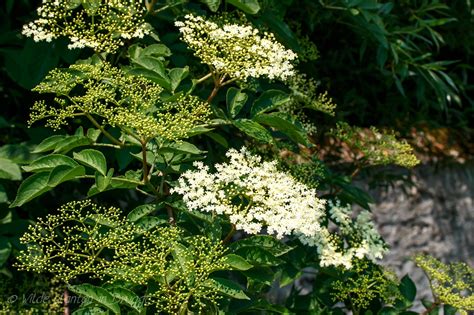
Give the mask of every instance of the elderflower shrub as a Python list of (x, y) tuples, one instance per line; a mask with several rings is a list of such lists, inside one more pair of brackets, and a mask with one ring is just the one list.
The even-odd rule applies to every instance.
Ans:
[(200, 311), (206, 305), (216, 305), (219, 294), (210, 277), (211, 273), (228, 268), (221, 243), (199, 235), (185, 236), (181, 229), (173, 226), (150, 228), (132, 222), (122, 216), (119, 208), (109, 207), (102, 207), (93, 203), (89, 200), (71, 202), (63, 205), (55, 215), (50, 214), (44, 219), (39, 219), (19, 240), (28, 247), (19, 254), (17, 267), (21, 270), (26, 270), (38, 273), (49, 272), (58, 280), (70, 283), (82, 276), (101, 279), (109, 282), (126, 281), (136, 285), (147, 285), (152, 279), (156, 282), (153, 289), (147, 293), (146, 304), (155, 306), (157, 310), (176, 315), (182, 305), (188, 305)]
[[(189, 171), (182, 174), (178, 181), (178, 185), (170, 191), (183, 195), (183, 200), (191, 211), (202, 211), (228, 215), (231, 223), (239, 229), (251, 234), (260, 233), (265, 227), (268, 234), (273, 234), (280, 239), (285, 236), (294, 235), (298, 237), (303, 244), (317, 247), (322, 266), (339, 265), (350, 268), (352, 259), (356, 257), (361, 258), (366, 255), (372, 259), (380, 258), (384, 250), (377, 244), (382, 241), (375, 236), (374, 226), (367, 222), (368, 215), (364, 215), (355, 223), (353, 231), (362, 228), (358, 245), (355, 237), (350, 245), (355, 247), (349, 247), (342, 245), (343, 241), (337, 235), (330, 232), (323, 222), (328, 219), (325, 214), (326, 201), (317, 197), (316, 190), (296, 181), (292, 176), (278, 170), (277, 162), (263, 162), (259, 156), (252, 155), (244, 146), (240, 151), (231, 148), (226, 154), (230, 162), (215, 165), (216, 172), (211, 174), (209, 167), (200, 162), (193, 163), (197, 170)], [(363, 227), (358, 224), (369, 224)]]
[(159, 137), (169, 140), (176, 140), (187, 137), (190, 130), (194, 128), (196, 124), (207, 120), (211, 113), (209, 105), (197, 97), (180, 95), (169, 101), (162, 101), (160, 95), (163, 90), (159, 85), (139, 76), (129, 75), (122, 70), (105, 63), (93, 65), (83, 64), (72, 65), (67, 69), (56, 69), (51, 71), (43, 82), (32, 90), (42, 93), (51, 93), (56, 94), (56, 106), (49, 106), (43, 101), (36, 102), (31, 109), (29, 125), (41, 119), (47, 119), (46, 125), (55, 129), (67, 124), (67, 119), (84, 115), (90, 118), (92, 115), (101, 117), (104, 124), (120, 127), (131, 131), (140, 138), (148, 139)]
[(297, 73), (287, 80), (287, 84), (291, 91), (290, 101), (281, 106), (281, 110), (291, 115), (302, 122), (304, 129), (310, 134), (315, 134), (317, 130), (316, 126), (311, 121), (304, 112), (305, 109), (324, 112), (325, 113), (334, 116), (336, 106), (331, 98), (329, 98), (327, 92), (321, 93), (317, 92), (318, 84), (313, 78), (307, 78), (306, 74)]
[(266, 32), (261, 32), (250, 24), (243, 16), (236, 18), (226, 15), (219, 15), (208, 19), (188, 13), (183, 21), (174, 22), (182, 36), (182, 40), (193, 50), (196, 55), (216, 73), (227, 75), (231, 78), (245, 81), (249, 78), (267, 77), (273, 79), (285, 80), (294, 74), (293, 63), (298, 58), (295, 53), (277, 42), (273, 34)]
[(468, 311), (474, 311), (474, 296), (473, 292), (474, 284), (474, 269), (465, 263), (457, 263), (445, 264), (431, 256), (427, 255), (418, 255), (414, 257), (415, 262), (426, 274), (430, 281), (431, 288), (436, 302), (449, 305), (459, 309), (461, 313), (467, 315)]
[(47, 41), (64, 36), (69, 38), (72, 43), (67, 46), (71, 49), (89, 47), (98, 52), (114, 53), (119, 48), (124, 45), (126, 41), (135, 38), (142, 38), (149, 33), (149, 28), (144, 20), (145, 8), (141, 1), (119, 0), (90, 0), (86, 1), (68, 0), (43, 0), (41, 6), (37, 9), (38, 19), (25, 25), (22, 33), (36, 41)]
[(351, 306), (353, 312), (359, 312), (369, 307), (372, 301), (379, 300), (387, 304), (392, 304), (398, 298), (402, 298), (398, 288), (399, 282), (396, 275), (392, 272), (383, 268), (382, 266), (376, 265), (365, 259), (356, 259), (351, 270), (343, 270), (341, 277), (342, 279), (334, 281), (332, 285), (333, 292), (331, 294), (334, 301), (344, 301)]
[(370, 131), (365, 132), (360, 128), (351, 126), (343, 122), (339, 122), (336, 129), (332, 130), (332, 134), (349, 145), (350, 148), (361, 154), (364, 161), (371, 165), (381, 165), (394, 164), (409, 168), (416, 166), (420, 162), (413, 153), (413, 148), (404, 140), (398, 141), (393, 133), (381, 132), (376, 127), (371, 127)]

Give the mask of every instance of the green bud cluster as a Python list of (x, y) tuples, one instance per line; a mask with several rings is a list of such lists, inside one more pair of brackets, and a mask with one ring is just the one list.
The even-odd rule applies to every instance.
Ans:
[(20, 252), (16, 266), (21, 270), (26, 270), (38, 273), (51, 273), (55, 279), (69, 283), (82, 276), (100, 279), (110, 282), (125, 281), (138, 285), (146, 285), (152, 280), (156, 282), (155, 288), (147, 293), (146, 303), (155, 306), (158, 310), (173, 314), (177, 313), (182, 304), (194, 309), (200, 310), (206, 305), (217, 303), (218, 293), (216, 288), (207, 284), (211, 273), (229, 268), (223, 258), (224, 248), (220, 243), (203, 236), (195, 235), (187, 237), (182, 230), (176, 227), (163, 227), (147, 228), (122, 217), (119, 208), (99, 206), (88, 200), (67, 203), (59, 209), (57, 214), (50, 214), (44, 219), (40, 219), (19, 240), (28, 247), (25, 251)]
[(351, 149), (360, 154), (362, 159), (367, 163), (371, 165), (381, 165), (394, 164), (409, 168), (416, 166), (420, 162), (413, 153), (413, 148), (404, 140), (401, 141), (397, 140), (393, 132), (382, 132), (372, 126), (369, 131), (365, 131), (361, 128), (349, 126), (347, 123), (339, 122), (336, 129), (331, 131), (334, 136), (347, 144)]
[(46, 125), (55, 129), (67, 124), (67, 119), (84, 115), (92, 115), (101, 117), (104, 124), (120, 127), (142, 139), (148, 139), (159, 137), (169, 140), (178, 140), (186, 137), (189, 132), (196, 124), (207, 120), (210, 115), (209, 104), (193, 96), (180, 96), (172, 101), (162, 101), (160, 95), (163, 90), (160, 86), (140, 76), (129, 75), (122, 70), (105, 63), (95, 65), (79, 64), (71, 66), (67, 69), (56, 69), (51, 71), (43, 82), (33, 89), (40, 93), (52, 93), (57, 95), (55, 99), (57, 106), (49, 106), (43, 101), (39, 101), (34, 104), (31, 111), (29, 125), (41, 119), (47, 119)]
[(89, 47), (98, 52), (114, 53), (131, 38), (140, 38), (149, 33), (149, 28), (144, 20), (145, 8), (141, 1), (119, 0), (90, 0), (86, 1), (68, 0), (44, 0), (37, 11), (39, 18), (23, 27), (23, 34), (30, 37), (37, 41), (47, 41), (64, 36), (71, 40), (70, 49), (77, 48)]
[(343, 301), (352, 307), (352, 311), (360, 311), (366, 309), (372, 301), (378, 299), (388, 304), (393, 303), (396, 299), (401, 297), (398, 287), (399, 283), (396, 275), (392, 272), (383, 268), (382, 266), (377, 265), (366, 259), (357, 259), (353, 261), (353, 267), (349, 270), (345, 270), (341, 269), (341, 278), (332, 283), (333, 292), (331, 294), (334, 301)]
[(452, 306), (459, 309), (462, 314), (468, 314), (468, 311), (474, 311), (474, 296), (473, 292), (474, 286), (474, 269), (465, 263), (457, 263), (445, 264), (431, 256), (427, 255), (418, 255), (413, 258), (417, 265), (424, 270), (430, 281), (432, 291), (435, 298), (435, 302), (438, 302)]
[(281, 110), (291, 115), (302, 122), (303, 126), (308, 133), (315, 134), (317, 129), (304, 112), (304, 110), (311, 110), (323, 112), (332, 116), (334, 116), (334, 111), (336, 107), (331, 98), (329, 98), (327, 92), (321, 93), (318, 92), (318, 82), (312, 78), (307, 78), (305, 74), (297, 73), (287, 80), (287, 84), (291, 91), (291, 100), (282, 106)]

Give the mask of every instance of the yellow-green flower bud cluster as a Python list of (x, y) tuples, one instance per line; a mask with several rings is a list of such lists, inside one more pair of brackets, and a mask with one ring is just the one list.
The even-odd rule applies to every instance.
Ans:
[(474, 288), (474, 269), (465, 263), (457, 263), (445, 264), (441, 262), (433, 257), (426, 255), (417, 255), (414, 259), (417, 265), (424, 270), (430, 281), (432, 291), (436, 300), (444, 304), (450, 305), (459, 309), (462, 313), (467, 315), (468, 311), (474, 311), (474, 296), (473, 292)]
[(348, 144), (350, 148), (354, 150), (360, 155), (360, 159), (371, 165), (381, 165), (394, 164), (409, 168), (413, 167), (420, 163), (418, 159), (413, 153), (413, 149), (405, 140), (399, 141), (392, 132), (382, 132), (373, 126), (370, 130), (365, 131), (361, 128), (349, 126), (347, 123), (338, 123), (337, 128), (331, 132), (338, 138)]
[(40, 219), (20, 239), (22, 243), (27, 245), (27, 250), (20, 252), (17, 267), (22, 270), (27, 270), (39, 273), (46, 272), (50, 273), (57, 279), (69, 283), (81, 276), (87, 276), (113, 282), (117, 280), (130, 282), (136, 285), (147, 285), (151, 279), (157, 281), (155, 289), (146, 295), (146, 303), (155, 305), (158, 310), (175, 315), (181, 305), (188, 305), (194, 309), (200, 310), (206, 305), (217, 304), (218, 293), (216, 288), (206, 285), (211, 273), (229, 268), (224, 256), (224, 249), (221, 243), (199, 235), (186, 236), (182, 230), (176, 227), (155, 227), (150, 229), (123, 218), (119, 209), (114, 207), (104, 208), (87, 200), (70, 202), (59, 209), (57, 214), (50, 214), (44, 219)]
[(312, 78), (307, 78), (306, 74), (297, 73), (287, 80), (287, 84), (291, 91), (291, 100), (282, 106), (281, 110), (291, 115), (301, 121), (306, 131), (311, 134), (316, 133), (317, 129), (315, 125), (311, 122), (304, 112), (305, 109), (319, 111), (326, 113), (334, 117), (334, 111), (336, 107), (332, 99), (328, 97), (327, 92), (321, 93), (317, 92), (319, 83)]
[(129, 0), (91, 0), (87, 1), (67, 0), (43, 0), (41, 6), (37, 9), (38, 19), (25, 25), (22, 33), (36, 41), (48, 41), (63, 36), (68, 37), (72, 43), (67, 47), (71, 49), (89, 47), (98, 52), (105, 52), (112, 53), (125, 44), (127, 40), (134, 38), (141, 38), (150, 32), (144, 20), (145, 8), (141, 1)]
[(43, 93), (53, 93), (57, 95), (55, 99), (57, 107), (49, 106), (43, 101), (36, 102), (32, 108), (29, 123), (31, 124), (41, 119), (47, 119), (47, 126), (57, 129), (66, 124), (67, 119), (87, 114), (99, 116), (103, 119), (103, 124), (120, 127), (135, 134), (140, 138), (148, 139), (159, 137), (169, 140), (178, 140), (186, 137), (188, 133), (197, 124), (207, 120), (211, 113), (209, 104), (193, 96), (181, 96), (173, 101), (162, 102), (160, 95), (163, 90), (159, 85), (139, 76), (129, 75), (122, 70), (111, 66), (106, 63), (95, 65), (88, 65), (84, 64), (72, 65), (67, 69), (56, 69), (50, 72), (44, 81), (33, 90)]
[(194, 162), (196, 170), (191, 170), (182, 174), (178, 181), (178, 185), (170, 191), (183, 196), (183, 200), (191, 211), (201, 211), (227, 215), (229, 219), (236, 227), (250, 234), (260, 233), (265, 227), (268, 234), (274, 234), (278, 238), (293, 235), (299, 238), (303, 244), (317, 247), (322, 266), (339, 265), (350, 268), (353, 257), (361, 258), (366, 256), (372, 259), (380, 258), (384, 249), (377, 233), (367, 214), (361, 215), (359, 221), (355, 222), (355, 230), (361, 229), (361, 240), (355, 240), (347, 246), (340, 246), (345, 241), (337, 234), (331, 233), (325, 223), (328, 219), (325, 212), (326, 201), (317, 197), (316, 190), (297, 181), (291, 176), (279, 170), (276, 161), (270, 162), (265, 162), (258, 156), (251, 154), (245, 147), (240, 150), (230, 149), (226, 154), (230, 162), (214, 165), (216, 172), (211, 174), (209, 167), (200, 162)]
[(200, 16), (188, 14), (183, 21), (174, 22), (182, 35), (182, 40), (187, 43), (189, 47), (195, 51), (195, 55), (217, 73), (226, 74), (230, 77), (244, 81), (250, 77), (254, 78), (265, 77), (272, 79), (286, 80), (294, 74), (293, 63), (298, 57), (295, 53), (276, 41), (273, 34), (266, 32), (261, 32), (246, 21), (244, 17), (237, 19), (224, 14), (207, 20)]
[(333, 290), (332, 295), (334, 301), (345, 301), (349, 303), (354, 313), (367, 308), (374, 299), (379, 299), (388, 304), (393, 303), (396, 299), (401, 297), (398, 287), (399, 283), (396, 275), (392, 272), (387, 270), (380, 266), (376, 265), (365, 259), (356, 259), (351, 269), (342, 274), (343, 280), (337, 280), (332, 283)]

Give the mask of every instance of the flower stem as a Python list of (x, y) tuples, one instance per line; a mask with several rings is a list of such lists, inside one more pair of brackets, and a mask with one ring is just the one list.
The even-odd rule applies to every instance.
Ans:
[(114, 144), (118, 145), (121, 149), (122, 148), (126, 145), (125, 144), (114, 137), (108, 132), (95, 120), (91, 114), (87, 113), (85, 113), (85, 116), (91, 121), (93, 125), (101, 131), (104, 135), (106, 137)]
[(213, 73), (212, 75), (212, 72), (209, 73), (197, 80), (196, 81), (196, 82), (194, 83), (199, 84), (203, 82), (212, 77)]

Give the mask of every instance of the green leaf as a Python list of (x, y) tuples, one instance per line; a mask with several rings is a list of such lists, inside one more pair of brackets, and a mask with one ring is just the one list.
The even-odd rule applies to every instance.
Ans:
[(103, 315), (104, 313), (104, 309), (97, 307), (81, 307), (73, 312), (72, 315)]
[(246, 13), (251, 14), (255, 14), (259, 12), (260, 8), (259, 2), (256, 0), (226, 0), (227, 2), (245, 12)]
[(274, 112), (276, 113), (260, 114), (254, 117), (254, 120), (259, 123), (272, 127), (284, 133), (292, 140), (297, 143), (307, 145), (309, 144), (309, 140), (306, 132), (301, 125), (296, 122), (292, 121), (291, 117), (284, 113), (278, 112)]
[(118, 304), (114, 300), (114, 298), (111, 293), (106, 290), (106, 289), (89, 284), (85, 283), (86, 284), (73, 285), (69, 285), (68, 288), (71, 291), (79, 295), (89, 299), (95, 302), (100, 305), (104, 306), (115, 314), (120, 314), (120, 308)]
[(10, 208), (20, 206), (28, 202), (51, 189), (52, 188), (47, 185), (48, 183), (50, 172), (41, 172), (33, 175), (25, 179), (20, 185), (15, 199), (10, 206)]
[(162, 208), (163, 208), (163, 203), (161, 202), (157, 204), (149, 204), (141, 205), (135, 208), (127, 215), (127, 219), (132, 222), (135, 222), (143, 217), (144, 217)]
[(235, 255), (236, 254), (242, 257), (251, 264), (257, 266), (276, 266), (282, 263), (283, 261), (277, 257), (267, 250), (260, 247), (252, 246), (253, 247), (248, 247), (243, 247), (235, 251)]
[(48, 151), (53, 150), (55, 149), (58, 143), (59, 143), (67, 137), (63, 135), (54, 135), (45, 139), (39, 144), (38, 144), (32, 152), (33, 153), (40, 153)]
[(230, 244), (229, 249), (234, 252), (244, 247), (259, 247), (264, 249), (269, 252), (275, 256), (280, 256), (287, 253), (295, 247), (291, 247), (271, 236), (265, 235), (256, 235), (243, 239), (239, 240)]
[(230, 116), (230, 117), (234, 118), (239, 114), (240, 110), (244, 107), (246, 102), (247, 102), (248, 96), (247, 94), (241, 92), (241, 90), (234, 87), (232, 87), (228, 89), (226, 96), (227, 109)]
[(399, 287), (401, 293), (403, 297), (405, 297), (408, 301), (413, 302), (416, 296), (416, 291), (417, 293), (416, 287), (413, 281), (412, 281), (408, 275), (405, 275), (401, 280)]
[(0, 179), (4, 179), (13, 180), (17, 181), (22, 179), (21, 170), (19, 166), (15, 163), (8, 159), (0, 158)]
[(395, 308), (391, 307), (384, 307), (384, 308), (380, 310), (378, 314), (381, 315), (397, 315), (399, 314), (397, 310)]
[(98, 189), (97, 185), (92, 185), (87, 194), (88, 198), (104, 191), (116, 189), (135, 189), (138, 185), (142, 184), (136, 181), (132, 180), (131, 180), (125, 177), (112, 177), (107, 187), (103, 190), (102, 191)]
[(199, 0), (203, 3), (207, 5), (212, 12), (217, 12), (218, 9), (221, 3), (221, 0)]
[(66, 165), (59, 165), (52, 170), (49, 176), (47, 185), (51, 188), (53, 188), (58, 185), (62, 183), (76, 178), (77, 177), (85, 175), (85, 168), (82, 166), (71, 167)]
[(92, 140), (87, 137), (80, 135), (72, 135), (74, 136), (69, 136), (62, 140), (57, 143), (55, 148), (53, 152), (56, 153), (66, 153), (73, 149), (77, 147), (84, 146), (92, 144)]
[[(187, 248), (182, 244), (177, 243), (173, 245), (172, 253), (173, 257), (176, 262), (178, 262), (178, 263), (183, 274), (189, 274), (191, 270), (188, 269), (190, 269), (190, 265), (194, 265), (192, 263), (194, 259), (189, 249)], [(192, 275), (188, 277), (192, 278)], [(193, 273), (192, 271), (191, 274)], [(191, 280), (193, 279), (188, 279)]]
[[(156, 70), (151, 70), (143, 68), (133, 68), (128, 71), (128, 73), (133, 75), (142, 76), (158, 84), (164, 88), (168, 90), (171, 90), (171, 84), (170, 79), (164, 72), (164, 68), (154, 69)], [(163, 69), (163, 73), (159, 72)]]
[(140, 55), (145, 56), (166, 57), (168, 57), (172, 55), (172, 54), (170, 50), (166, 45), (160, 43), (158, 44), (153, 44), (146, 47), (140, 50)]
[(210, 278), (205, 281), (204, 286), (215, 289), (224, 295), (237, 299), (241, 299), (250, 300), (250, 299), (244, 292), (240, 286), (236, 283), (232, 281), (226, 279), (220, 278)]
[(78, 153), (73, 154), (74, 159), (85, 165), (90, 167), (96, 170), (104, 176), (106, 176), (107, 168), (106, 158), (102, 152), (92, 149), (85, 149)]
[(80, 165), (71, 158), (67, 156), (58, 154), (51, 154), (46, 156), (41, 157), (35, 160), (30, 164), (22, 167), (25, 171), (37, 173), (37, 172), (50, 171), (57, 166), (62, 165), (73, 167)]
[(169, 75), (171, 82), (171, 92), (172, 90), (173, 94), (183, 80), (189, 75), (189, 69), (187, 66), (184, 68), (174, 68), (169, 71)]
[(263, 142), (271, 143), (273, 142), (273, 138), (270, 132), (261, 125), (258, 123), (248, 119), (238, 119), (234, 121), (233, 120), (234, 127), (235, 126), (247, 135)]
[(302, 50), (300, 46), (299, 42), (297, 38), (290, 28), (287, 23), (285, 23), (282, 19), (278, 17), (272, 11), (268, 11), (262, 14), (260, 18), (268, 25), (272, 32), (276, 35), (277, 39), (279, 39), (287, 46), (297, 53), (301, 52)]
[(251, 115), (252, 117), (258, 114), (272, 110), (286, 103), (290, 100), (290, 96), (286, 93), (282, 91), (278, 90), (268, 90), (263, 93), (260, 97), (255, 100), (252, 106), (251, 111)]
[(142, 301), (138, 295), (131, 291), (127, 289), (119, 287), (115, 287), (108, 290), (113, 297), (117, 300), (138, 312), (138, 313), (142, 313), (142, 312), (144, 308)]
[(0, 185), (0, 203), (7, 203), (9, 201), (8, 196), (6, 192), (5, 188), (1, 183)]
[(210, 132), (205, 135), (207, 136), (222, 146), (227, 149), (229, 146), (228, 142), (227, 142), (226, 138), (221, 135), (217, 133), (211, 132)]
[(139, 219), (134, 224), (146, 231), (152, 230), (154, 228), (160, 225), (168, 223), (167, 222), (167, 221), (161, 218), (156, 217), (152, 216), (146, 216)]
[(254, 265), (249, 264), (245, 259), (238, 255), (233, 254), (229, 254), (224, 257), (225, 264), (226, 263), (229, 265), (231, 269), (236, 270), (243, 270), (243, 271), (251, 269)]
[(177, 154), (188, 154), (197, 155), (202, 154), (207, 152), (203, 151), (198, 148), (193, 144), (185, 141), (181, 141), (179, 142), (174, 142), (170, 144), (159, 149), (158, 152), (161, 154), (168, 152), (174, 153)]
[(101, 192), (105, 191), (109, 185), (111, 181), (111, 179), (113, 175), (113, 170), (111, 173), (109, 170), (109, 174), (106, 176), (104, 176), (98, 172), (95, 173), (95, 185), (98, 191)]
[(0, 267), (2, 267), (6, 262), (10, 256), (12, 250), (12, 246), (7, 237), (0, 237)]
[(445, 304), (443, 308), (444, 312), (444, 315), (455, 315), (458, 309), (457, 308), (450, 305)]

